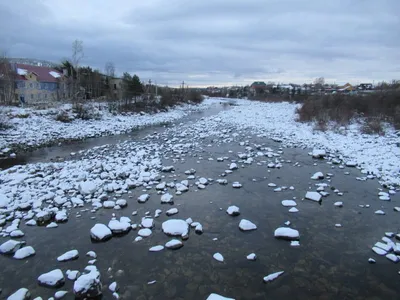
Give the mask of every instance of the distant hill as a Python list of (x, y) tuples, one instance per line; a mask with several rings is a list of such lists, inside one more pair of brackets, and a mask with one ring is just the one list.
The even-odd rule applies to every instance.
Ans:
[(9, 61), (12, 63), (17, 63), (30, 65), (37, 66), (54, 67), (58, 65), (55, 63), (44, 60), (27, 58), (9, 58)]

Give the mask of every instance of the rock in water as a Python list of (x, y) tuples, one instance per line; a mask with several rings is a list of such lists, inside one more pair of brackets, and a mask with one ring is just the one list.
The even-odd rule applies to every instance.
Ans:
[(177, 249), (181, 249), (179, 248), (183, 247), (183, 243), (180, 241), (176, 239), (173, 239), (171, 240), (165, 244), (165, 247), (168, 249), (176, 250)]
[(244, 219), (242, 219), (239, 224), (239, 228), (244, 231), (248, 231), (257, 229), (257, 226), (255, 224), (248, 220)]
[(223, 262), (224, 260), (224, 256), (223, 258), (222, 254), (218, 253), (215, 253), (213, 256), (214, 259), (220, 262)]
[(3, 254), (11, 254), (18, 250), (19, 248), (25, 244), (25, 242), (21, 241), (9, 240), (0, 245), (0, 253)]
[(256, 254), (254, 253), (252, 253), (246, 256), (247, 260), (255, 261), (256, 259)]
[(314, 158), (324, 158), (326, 155), (326, 151), (321, 149), (314, 149), (312, 152), (313, 159)]
[(320, 200), (321, 202), (322, 195), (320, 193), (316, 192), (314, 192), (310, 191), (306, 193), (305, 198), (306, 199), (319, 202)]
[(27, 300), (31, 298), (31, 296), (29, 290), (25, 288), (21, 288), (19, 289), (8, 297), (7, 300)]
[(97, 223), (91, 228), (90, 235), (93, 240), (100, 241), (104, 241), (112, 237), (112, 232), (107, 226), (103, 224)]
[(289, 212), (293, 213), (297, 213), (299, 210), (295, 207), (293, 207), (289, 209)]
[(265, 282), (269, 282), (274, 280), (284, 273), (284, 271), (280, 271), (280, 272), (273, 273), (264, 277), (263, 280)]
[(185, 236), (188, 234), (189, 230), (189, 226), (187, 222), (183, 220), (179, 219), (171, 219), (162, 223), (162, 229), (165, 234), (172, 236)]
[(63, 273), (60, 269), (56, 269), (44, 274), (43, 274), (38, 277), (38, 281), (39, 285), (45, 286), (48, 287), (60, 287), (64, 285), (65, 281), (65, 279)]
[(293, 200), (282, 200), (282, 202), (281, 202), (283, 206), (288, 207), (292, 207), (297, 206), (297, 203)]
[(129, 232), (131, 230), (131, 226), (130, 223), (126, 222), (121, 222), (115, 219), (112, 219), (108, 224), (108, 228), (110, 229), (112, 233), (117, 235)]
[(324, 179), (324, 174), (321, 172), (317, 172), (310, 178), (314, 180)]
[(296, 230), (288, 227), (280, 227), (275, 230), (274, 235), (277, 238), (285, 239), (290, 240), (295, 240), (299, 239), (299, 231)]
[(235, 206), (229, 206), (226, 212), (228, 212), (226, 213), (232, 216), (236, 216), (240, 215), (240, 212), (239, 207)]
[(100, 273), (95, 266), (89, 266), (84, 269), (89, 272), (78, 277), (74, 284), (73, 290), (75, 295), (78, 299), (90, 298), (94, 298), (102, 294), (102, 285), (100, 279)]
[(171, 216), (178, 213), (178, 209), (176, 208), (172, 208), (168, 210), (167, 209), (166, 214), (167, 216)]
[(218, 294), (213, 293), (209, 295), (206, 300), (236, 300), (232, 298), (229, 298), (222, 296)]
[(58, 261), (61, 262), (77, 259), (79, 257), (79, 253), (78, 250), (72, 250), (65, 253), (57, 258)]
[(173, 196), (171, 194), (167, 193), (166, 193), (162, 195), (161, 198), (161, 203), (163, 204), (170, 203), (168, 204), (173, 204)]
[(164, 248), (165, 247), (161, 245), (157, 245), (152, 247), (148, 250), (151, 252), (158, 252), (163, 250)]
[(35, 255), (35, 251), (33, 247), (30, 246), (26, 246), (16, 251), (13, 257), (16, 259), (23, 259), (28, 257), (31, 256)]
[(97, 184), (91, 181), (84, 181), (86, 182), (81, 182), (79, 185), (79, 189), (81, 193), (81, 194), (85, 195), (89, 195), (93, 193), (97, 190)]
[(150, 197), (150, 195), (148, 194), (143, 194), (138, 197), (138, 202), (141, 203), (145, 203)]

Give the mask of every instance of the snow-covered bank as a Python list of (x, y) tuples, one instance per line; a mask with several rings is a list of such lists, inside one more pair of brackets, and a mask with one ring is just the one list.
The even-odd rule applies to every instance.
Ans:
[(167, 112), (163, 112), (150, 114), (113, 115), (105, 109), (100, 111), (100, 119), (96, 120), (85, 120), (77, 119), (69, 123), (64, 123), (56, 120), (56, 116), (59, 111), (55, 109), (43, 110), (26, 109), (14, 107), (2, 107), (2, 114), (7, 113), (9, 122), (12, 127), (1, 133), (0, 138), (0, 152), (6, 154), (19, 149), (39, 147), (56, 143), (60, 141), (71, 140), (79, 140), (92, 137), (119, 134), (127, 132), (139, 128), (147, 126), (171, 122), (181, 118), (192, 112), (208, 109), (212, 105), (219, 102), (212, 99), (207, 99), (198, 105), (185, 104), (174, 108)]
[(316, 147), (320, 147), (331, 152), (338, 152), (342, 155), (344, 160), (349, 159), (356, 162), (365, 172), (372, 172), (380, 177), (382, 183), (400, 185), (400, 148), (398, 145), (400, 138), (394, 129), (388, 128), (385, 136), (360, 134), (359, 125), (355, 124), (350, 126), (340, 133), (330, 131), (326, 132), (314, 131), (312, 125), (296, 122), (296, 104), (286, 103), (265, 103), (243, 100), (237, 100), (235, 103), (240, 105), (230, 110), (219, 113), (218, 116), (210, 117), (220, 126), (223, 124), (232, 124), (242, 128), (251, 128), (253, 132), (274, 138), (280, 139), (284, 144), (302, 146), (310, 148)]

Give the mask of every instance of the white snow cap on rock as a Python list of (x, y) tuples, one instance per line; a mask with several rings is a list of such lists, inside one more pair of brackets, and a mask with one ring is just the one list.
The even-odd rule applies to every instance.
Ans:
[(65, 279), (63, 273), (60, 269), (56, 269), (49, 272), (43, 274), (38, 277), (38, 280), (39, 284), (50, 287), (59, 287), (63, 285), (65, 281)]
[(171, 219), (162, 223), (162, 229), (165, 234), (173, 236), (183, 236), (187, 235), (189, 231), (189, 227), (188, 223), (184, 220), (178, 219)]
[(239, 224), (239, 228), (244, 231), (248, 231), (257, 229), (257, 226), (255, 224), (248, 220), (244, 219), (242, 219)]
[(297, 240), (299, 237), (299, 231), (296, 230), (288, 227), (280, 227), (275, 230), (274, 235), (276, 238), (280, 238), (292, 240)]
[(78, 250), (70, 250), (57, 258), (58, 261), (60, 262), (67, 261), (71, 260), (76, 259), (78, 258), (79, 254)]
[(284, 271), (280, 271), (280, 272), (273, 273), (264, 277), (263, 280), (265, 282), (269, 282), (274, 280), (280, 276), (284, 273)]
[(320, 200), (321, 202), (322, 195), (320, 193), (311, 191), (308, 191), (305, 196), (305, 199), (319, 202)]
[(112, 232), (107, 226), (103, 224), (97, 223), (91, 229), (90, 233), (91, 237), (95, 240), (102, 241), (107, 239), (111, 237), (112, 236)]
[(233, 298), (229, 298), (222, 296), (218, 294), (213, 293), (209, 295), (206, 300), (236, 300)]

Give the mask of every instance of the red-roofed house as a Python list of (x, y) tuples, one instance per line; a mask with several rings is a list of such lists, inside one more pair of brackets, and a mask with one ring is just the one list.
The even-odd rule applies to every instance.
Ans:
[(16, 73), (16, 89), (15, 91), (16, 97), (21, 103), (32, 104), (44, 103), (58, 100), (67, 96), (67, 87), (64, 75), (58, 71), (52, 68), (40, 66), (36, 66), (21, 64), (14, 64), (14, 69)]

